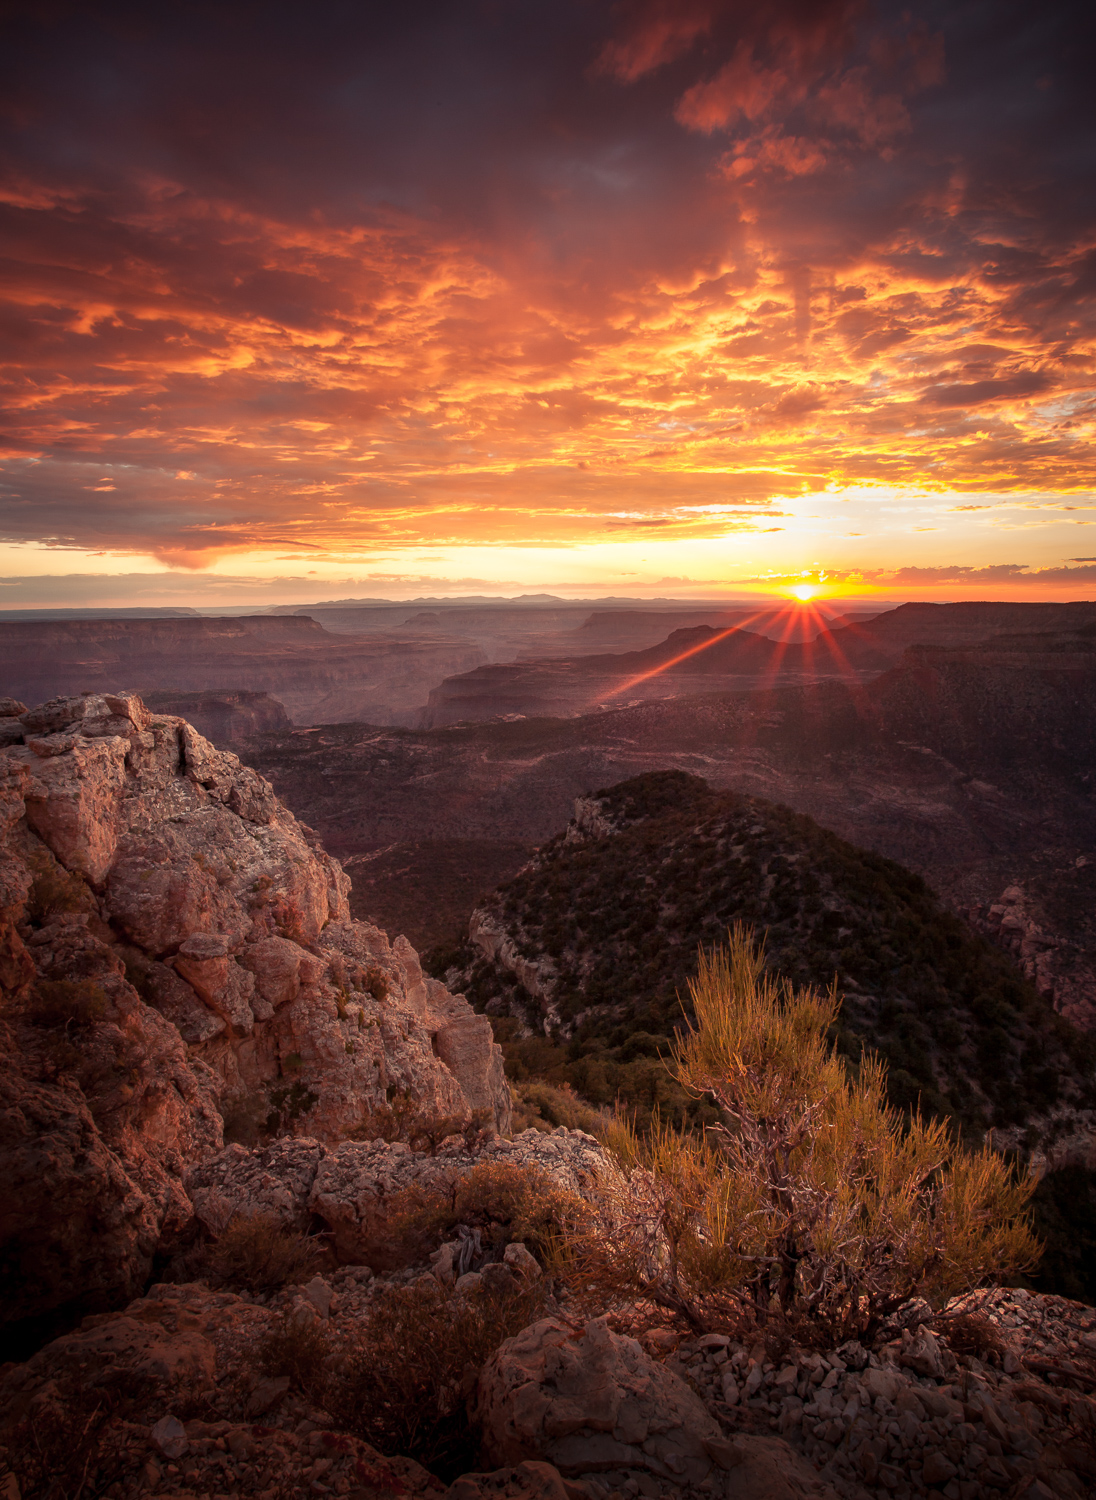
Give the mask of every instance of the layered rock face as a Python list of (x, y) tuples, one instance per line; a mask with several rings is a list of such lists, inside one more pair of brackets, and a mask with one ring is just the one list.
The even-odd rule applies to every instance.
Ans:
[(238, 690), (221, 692), (211, 691), (189, 693), (158, 691), (142, 694), (147, 707), (153, 712), (183, 717), (205, 737), (220, 747), (239, 751), (250, 739), (259, 734), (290, 729), (290, 721), (281, 702), (268, 693)]
[(502, 1130), (509, 1126), (510, 1098), (488, 1022), (422, 972), (411, 945), (348, 917), (348, 878), (258, 775), (215, 748), (182, 719), (150, 714), (138, 697), (107, 694), (55, 700), (29, 711), (9, 699), (0, 702), (0, 982), (3, 998), (0, 1085), (0, 1247), (6, 1322), (108, 1305), (142, 1285), (157, 1249), (194, 1219), (183, 1174), (222, 1149), (225, 1117), (240, 1131), (300, 1134), (331, 1144), (385, 1116), (465, 1122), (476, 1116)]
[(568, 1192), (589, 1201), (619, 1181), (619, 1171), (593, 1138), (578, 1131), (561, 1130), (548, 1136), (529, 1129), (511, 1140), (491, 1139), (478, 1150), (470, 1150), (457, 1135), (432, 1155), (413, 1152), (405, 1142), (348, 1142), (330, 1148), (313, 1139), (280, 1140), (263, 1151), (249, 1152), (236, 1144), (190, 1172), (186, 1184), (199, 1222), (215, 1237), (235, 1215), (268, 1215), (287, 1229), (301, 1231), (318, 1220), (325, 1225), (339, 1260), (350, 1263), (360, 1262), (386, 1272), (423, 1258), (429, 1243), (418, 1229), (396, 1226), (394, 1213), (412, 1186), (430, 1193), (450, 1193), (461, 1176), (482, 1164), (537, 1170)]
[(486, 658), (473, 642), (439, 632), (394, 632), (354, 638), (332, 635), (309, 617), (225, 617), (0, 622), (0, 690), (31, 700), (93, 689), (104, 693), (123, 680), (142, 690), (196, 693), (247, 688), (274, 695), (295, 722), (306, 724), (357, 720), (372, 723), (399, 723), (419, 710), (430, 688), (448, 674), (472, 669)]

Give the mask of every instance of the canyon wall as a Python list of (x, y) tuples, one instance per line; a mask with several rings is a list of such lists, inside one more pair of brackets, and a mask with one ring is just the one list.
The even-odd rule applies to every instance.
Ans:
[(411, 944), (348, 917), (348, 878), (257, 774), (214, 747), (180, 718), (151, 714), (135, 694), (106, 694), (51, 701), (34, 710), (0, 699), (0, 1146), (0, 1277), (4, 1323), (71, 1318), (137, 1292), (158, 1253), (189, 1229), (194, 1213), (183, 1184), (187, 1172), (222, 1150), (227, 1122), (238, 1138), (305, 1136), (326, 1144), (428, 1120), (510, 1126), (510, 1097), (488, 1021), (422, 971)]
[(364, 721), (379, 723), (400, 722), (424, 703), (431, 688), (447, 675), (467, 671), (485, 660), (483, 652), (471, 641), (439, 632), (388, 633), (365, 636), (331, 635), (310, 617), (246, 616), (0, 623), (0, 691), (30, 703), (53, 696), (113, 690), (121, 681), (141, 692), (166, 691), (184, 693), (246, 689), (275, 696), (295, 723)]

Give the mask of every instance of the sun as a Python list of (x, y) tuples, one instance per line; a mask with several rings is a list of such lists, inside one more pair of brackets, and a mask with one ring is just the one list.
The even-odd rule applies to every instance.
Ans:
[(817, 594), (818, 590), (817, 585), (808, 584), (796, 585), (790, 590), (791, 594), (802, 602), (806, 602), (810, 600)]

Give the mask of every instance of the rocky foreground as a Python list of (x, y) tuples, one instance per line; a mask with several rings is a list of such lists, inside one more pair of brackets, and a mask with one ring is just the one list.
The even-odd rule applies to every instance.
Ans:
[[(510, 1136), (510, 1096), (487, 1022), (421, 970), (411, 945), (348, 917), (346, 877), (259, 777), (173, 716), (151, 714), (134, 695), (105, 693), (41, 705), (0, 704), (0, 1051), (0, 1308), (17, 1360), (0, 1367), (0, 1493), (4, 1500), (91, 1497), (352, 1496), (564, 1500), (792, 1500), (875, 1496), (1079, 1498), (1096, 1486), (1096, 1311), (1024, 1292), (979, 1292), (941, 1312), (910, 1303), (871, 1346), (801, 1347), (775, 1332), (729, 1325), (697, 1337), (646, 1306), (589, 1307), (554, 1271), (549, 1241), (474, 1215), (475, 1194), (532, 1184), (526, 1217), (553, 1194), (578, 1205), (613, 1191), (618, 1168), (593, 1137), (568, 1130)], [(425, 1390), (450, 1421), (449, 1457), (430, 1466), (362, 1435), (376, 1428), (370, 1403), (394, 1404), (376, 1374), (424, 1370), (454, 1331), (468, 1342)], [(225, 1248), (241, 1225), (266, 1235), (267, 1261), (228, 1267)], [(386, 1324), (409, 1317), (416, 1337), (383, 1353)], [(482, 1328), (507, 1318), (506, 1336), (482, 1343)], [(271, 1272), (273, 1251), (299, 1257)]]
[(226, 1132), (252, 1140), (259, 1129), (331, 1142), (387, 1126), (394, 1114), (426, 1121), (480, 1119), (506, 1131), (511, 1102), (488, 1022), (423, 972), (410, 944), (348, 917), (347, 877), (257, 775), (174, 716), (152, 715), (133, 695), (89, 695), (29, 709), (6, 699), (0, 707), (0, 913), (0, 982), (3, 986), (0, 1161), (1, 1320), (10, 1330), (48, 1328), (133, 1296), (146, 1284), (155, 1257), (194, 1221), (185, 1174), (221, 1150)]

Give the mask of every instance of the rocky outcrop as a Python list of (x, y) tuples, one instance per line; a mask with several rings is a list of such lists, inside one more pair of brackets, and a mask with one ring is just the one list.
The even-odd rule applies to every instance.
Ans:
[(801, 1497), (836, 1495), (818, 1480), (812, 1468), (784, 1442), (746, 1436), (729, 1441), (698, 1396), (679, 1376), (647, 1355), (635, 1340), (613, 1333), (602, 1318), (579, 1327), (556, 1317), (536, 1323), (502, 1345), (480, 1374), (474, 1418), (481, 1426), (484, 1451), (489, 1461), (511, 1464), (530, 1459), (550, 1462), (566, 1477), (595, 1476), (610, 1489), (657, 1493), (660, 1486), (760, 1500), (797, 1500)]
[(246, 1494), (288, 1500), (307, 1493), (352, 1493), (360, 1500), (438, 1500), (446, 1486), (411, 1458), (383, 1455), (351, 1433), (332, 1431), (284, 1377), (264, 1377), (256, 1365), (259, 1343), (280, 1328), (279, 1314), (242, 1296), (192, 1285), (158, 1286), (117, 1315), (88, 1318), (81, 1330), (50, 1343), (24, 1365), (8, 1366), (0, 1377), (0, 1493), (13, 1497), (79, 1492), (90, 1462), (102, 1466), (122, 1494), (184, 1496)]
[(460, 1177), (479, 1164), (491, 1163), (541, 1171), (564, 1191), (589, 1200), (619, 1178), (612, 1160), (590, 1135), (561, 1129), (548, 1135), (529, 1129), (513, 1139), (490, 1139), (477, 1149), (469, 1149), (458, 1135), (443, 1143), (434, 1155), (415, 1152), (404, 1142), (347, 1142), (330, 1148), (308, 1139), (282, 1140), (258, 1153), (234, 1145), (190, 1173), (186, 1184), (198, 1218), (216, 1236), (235, 1215), (270, 1214), (287, 1228), (302, 1230), (318, 1222), (325, 1226), (339, 1260), (388, 1271), (424, 1257), (431, 1243), (421, 1230), (398, 1222), (409, 1188), (448, 1194)]
[[(1038, 902), (1022, 885), (1011, 885), (992, 903), (967, 909), (964, 914), (973, 926), (1000, 947), (1014, 954), (1021, 967), (1043, 998), (1051, 1002), (1056, 1010), (1079, 1029), (1096, 1032), (1096, 973), (1092, 953), (1081, 944), (1053, 930)], [(1089, 862), (1083, 855), (1076, 863), (1081, 869)]]
[(0, 1140), (0, 1260), (6, 1283), (4, 1314), (11, 1322), (108, 1306), (141, 1287), (157, 1250), (193, 1218), (183, 1174), (222, 1149), (225, 1116), (236, 1133), (304, 1134), (330, 1144), (402, 1104), (401, 1119), (471, 1121), (508, 1129), (510, 1098), (488, 1022), (423, 972), (410, 944), (348, 917), (346, 876), (255, 774), (176, 717), (152, 715), (132, 693), (54, 700), (30, 710), (9, 701), (0, 722), (19, 726), (0, 751), (0, 983), (3, 987)]
[(241, 751), (255, 735), (289, 729), (291, 722), (282, 703), (270, 693), (239, 690), (231, 691), (178, 692), (154, 691), (141, 694), (147, 706), (152, 712), (182, 717), (219, 748)]
[[(652, 1500), (880, 1500), (889, 1496), (978, 1500), (1082, 1500), (1096, 1481), (1096, 1404), (1089, 1395), (1096, 1372), (1096, 1312), (1063, 1299), (1003, 1289), (971, 1293), (934, 1315), (924, 1302), (907, 1304), (870, 1350), (857, 1343), (803, 1348), (770, 1329), (739, 1337), (716, 1333), (687, 1337), (642, 1315), (639, 1341), (614, 1332), (603, 1317), (583, 1322), (563, 1312), (541, 1319), (502, 1344), (480, 1372), (469, 1412), (489, 1471), (463, 1475), (449, 1489), (449, 1500), (603, 1500), (615, 1493)], [(199, 1283), (152, 1286), (146, 1296), (47, 1345), (25, 1363), (0, 1369), (0, 1494), (44, 1495), (43, 1458), (53, 1465), (53, 1493), (75, 1490), (89, 1463), (112, 1474), (123, 1496), (241, 1494), (288, 1500), (301, 1493), (440, 1495), (443, 1485), (410, 1459), (378, 1455), (312, 1404), (323, 1389), (262, 1368), (263, 1350), (295, 1326), (318, 1338), (335, 1383), (343, 1356), (357, 1352), (370, 1317), (414, 1267), (385, 1283), (360, 1265), (265, 1295), (216, 1292)]]

